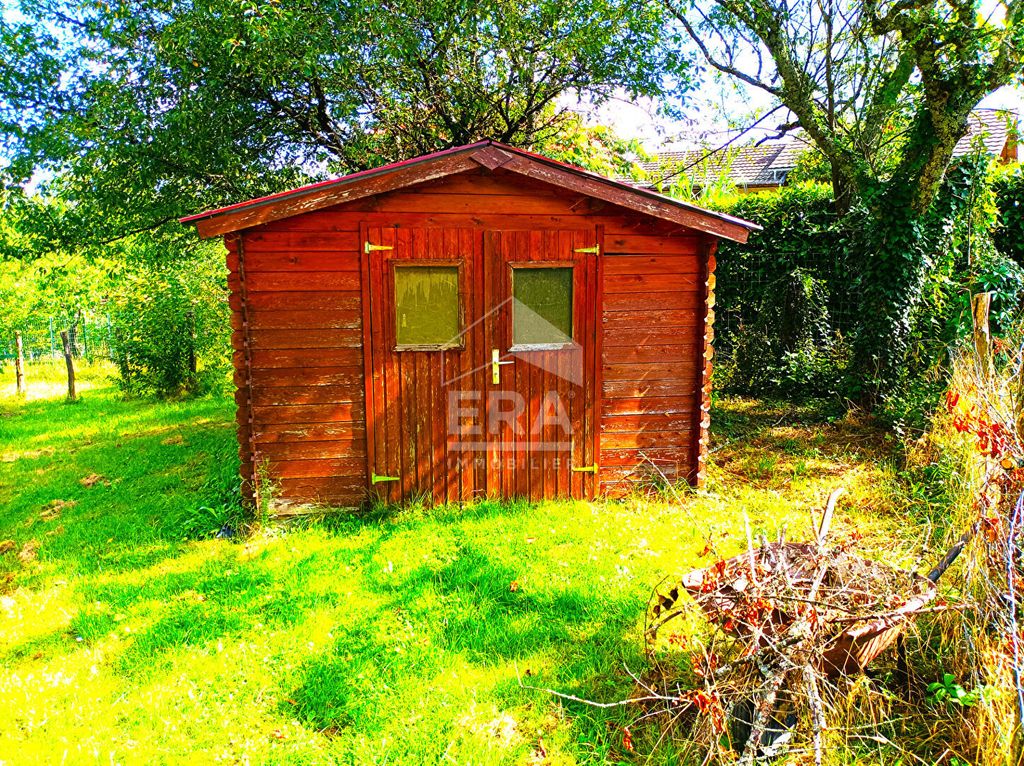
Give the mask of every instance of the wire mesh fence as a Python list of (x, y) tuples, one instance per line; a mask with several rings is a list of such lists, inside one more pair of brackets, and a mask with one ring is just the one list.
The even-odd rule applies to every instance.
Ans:
[(730, 213), (761, 223), (763, 230), (752, 233), (747, 244), (722, 242), (717, 256), (715, 347), (717, 361), (716, 386), (719, 390), (755, 393), (781, 392), (788, 385), (810, 390), (832, 388), (849, 356), (849, 341), (860, 322), (859, 271), (849, 245), (849, 232), (842, 228), (826, 190), (794, 188), (778, 195), (748, 195), (737, 201)]
[[(59, 317), (40, 318), (21, 332), (23, 354), (26, 362), (31, 362), (52, 359), (62, 359), (64, 355), (61, 332), (67, 332), (72, 354), (75, 358), (96, 359), (112, 359), (113, 331), (110, 316), (102, 313), (88, 314), (82, 313), (72, 321)], [(0, 361), (7, 362), (16, 356), (16, 343), (12, 340), (0, 348)]]

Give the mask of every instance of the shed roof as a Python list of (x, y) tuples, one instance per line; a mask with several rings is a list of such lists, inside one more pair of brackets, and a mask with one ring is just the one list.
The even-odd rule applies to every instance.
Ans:
[(229, 233), (272, 221), (403, 188), (415, 184), (484, 167), (490, 170), (500, 169), (611, 203), (643, 214), (736, 241), (745, 242), (750, 231), (761, 229), (758, 225), (732, 216), (712, 211), (644, 189), (638, 188), (544, 156), (489, 140), (441, 151), (185, 217), (180, 222), (195, 224), (200, 235), (206, 237)]

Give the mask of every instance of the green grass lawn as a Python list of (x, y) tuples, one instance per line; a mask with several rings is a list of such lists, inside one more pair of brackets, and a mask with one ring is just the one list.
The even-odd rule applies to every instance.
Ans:
[[(904, 504), (882, 439), (870, 426), (850, 420), (832, 421), (818, 409), (788, 411), (751, 401), (727, 401), (715, 411), (715, 460), (707, 490), (686, 493), (682, 505), (651, 498), (607, 503), (492, 503), (268, 524), (240, 541), (211, 537), (231, 512), (236, 466), (232, 401), (227, 397), (176, 402), (126, 401), (103, 379), (85, 380), (77, 405), (62, 401), (58, 375), (38, 381), (28, 399), (0, 395), (0, 541), (10, 541), (0, 560), (0, 763), (339, 763), (438, 764), (647, 762), (645, 748), (658, 732), (634, 734), (636, 753), (625, 752), (621, 730), (637, 712), (588, 708), (521, 687), (518, 680), (603, 701), (629, 696), (634, 687), (622, 664), (643, 671), (642, 627), (648, 595), (661, 578), (701, 565), (704, 534), (714, 534), (728, 552), (739, 548), (746, 510), (754, 527), (774, 537), (781, 523), (800, 535), (833, 486), (848, 485), (852, 498), (837, 516), (837, 534), (865, 533), (867, 547), (892, 548), (882, 537), (903, 523)], [(672, 755), (662, 751), (653, 762), (671, 763)]]

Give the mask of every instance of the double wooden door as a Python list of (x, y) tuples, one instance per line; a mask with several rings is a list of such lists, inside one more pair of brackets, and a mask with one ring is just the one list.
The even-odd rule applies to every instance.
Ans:
[(597, 231), (483, 231), (471, 228), (414, 228), (365, 226), (364, 231), (364, 330), (367, 383), (366, 421), (371, 496), (390, 502), (422, 499), (433, 503), (463, 501), (478, 497), (591, 498), (597, 490), (598, 353), (597, 322), (599, 311)]

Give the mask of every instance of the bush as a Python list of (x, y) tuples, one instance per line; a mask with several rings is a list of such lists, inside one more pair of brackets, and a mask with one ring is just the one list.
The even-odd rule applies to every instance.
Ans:
[(721, 357), (718, 386), (738, 393), (825, 395), (837, 393), (850, 355), (844, 339), (853, 322), (855, 299), (842, 245), (842, 234), (833, 207), (830, 188), (822, 184), (802, 183), (773, 193), (749, 195), (735, 199), (727, 212), (763, 225), (763, 231), (752, 233), (747, 244), (721, 243), (716, 288), (716, 350)]
[[(719, 363), (715, 385), (724, 391), (754, 394), (838, 395), (858, 399), (858, 377), (850, 367), (851, 345), (873, 337), (861, 296), (871, 288), (869, 270), (859, 258), (857, 233), (864, 227), (854, 211), (844, 219), (837, 217), (827, 184), (804, 182), (771, 193), (741, 196), (726, 207), (729, 213), (762, 224), (764, 230), (752, 233), (747, 244), (721, 243), (718, 260), (716, 342)], [(989, 171), (990, 159), (981, 155), (962, 158), (950, 168), (932, 213), (934, 231), (922, 295), (909, 314), (910, 353), (897, 378), (891, 398), (879, 413), (892, 423), (910, 429), (923, 428), (919, 406), (941, 389), (949, 374), (949, 350), (971, 331), (970, 295), (980, 292), (993, 293), (991, 323), (994, 334), (1006, 331), (1024, 296), (1024, 244), (1018, 235), (1024, 228), (1024, 177), (1019, 168)]]
[(993, 237), (997, 251), (1024, 267), (1024, 239), (1020, 236), (1024, 229), (1024, 177), (1020, 165), (998, 170), (992, 184), (997, 212), (997, 221), (993, 231)]
[(130, 393), (153, 393), (163, 396), (222, 389), (227, 383), (227, 372), (230, 363), (229, 320), (225, 270), (218, 255), (211, 257), (210, 249), (204, 248), (192, 257), (134, 265), (122, 276), (109, 300), (113, 340), (112, 357), (119, 370), (121, 388)]
[(737, 334), (733, 356), (734, 365), (729, 387), (748, 393), (818, 394), (838, 392), (839, 385), (848, 363), (849, 351), (841, 335), (833, 330), (827, 303), (828, 296), (822, 282), (799, 268), (786, 275), (765, 292), (755, 323)]

